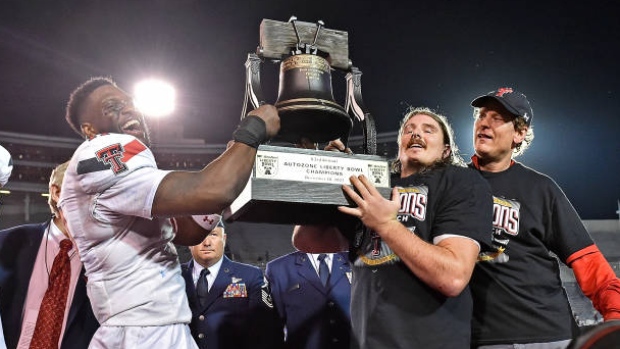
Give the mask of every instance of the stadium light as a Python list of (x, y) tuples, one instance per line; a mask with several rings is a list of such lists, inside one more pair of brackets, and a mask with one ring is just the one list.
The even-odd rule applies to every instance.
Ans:
[(163, 81), (155, 79), (147, 79), (136, 84), (134, 88), (134, 95), (136, 107), (142, 111), (146, 117), (163, 117), (169, 115), (174, 111), (175, 107), (176, 91), (171, 85)]

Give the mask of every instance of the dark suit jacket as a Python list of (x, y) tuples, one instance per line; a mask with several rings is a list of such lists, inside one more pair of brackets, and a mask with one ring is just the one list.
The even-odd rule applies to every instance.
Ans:
[(267, 288), (263, 289), (264, 283), (264, 277), (262, 271), (257, 267), (232, 261), (224, 256), (220, 270), (209, 292), (206, 305), (202, 308), (199, 304), (192, 276), (193, 266), (193, 261), (182, 264), (182, 273), (186, 283), (186, 290), (190, 306), (192, 310), (192, 321), (190, 325), (192, 334), (200, 348), (234, 349), (255, 348), (278, 348), (281, 339), (276, 332), (277, 326), (277, 316), (268, 298)]
[[(17, 346), (21, 332), (23, 307), (27, 295), (30, 279), (38, 251), (49, 222), (45, 223), (22, 225), (0, 231), (0, 311), (7, 348), (12, 349)], [(80, 349), (87, 348), (92, 337), (99, 325), (93, 313), (86, 291), (86, 284), (83, 268), (78, 280), (69, 313), (62, 343), (60, 349)]]
[(266, 275), (271, 289), (273, 302), (282, 321), (287, 330), (286, 348), (305, 349), (349, 349), (351, 328), (350, 322), (351, 270), (347, 253), (334, 253), (330, 278), (326, 288), (322, 285), (316, 271), (306, 253), (297, 251), (280, 257), (269, 262), (266, 268)]

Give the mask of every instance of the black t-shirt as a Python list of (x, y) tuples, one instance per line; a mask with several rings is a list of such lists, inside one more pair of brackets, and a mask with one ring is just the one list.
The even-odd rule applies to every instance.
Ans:
[[(350, 237), (353, 266), (352, 301), (351, 310), (354, 338), (360, 348), (368, 349), (383, 348), (469, 348), (472, 305), (470, 292), (467, 287), (458, 297), (447, 297), (429, 287), (415, 276), (374, 232), (362, 229)], [(465, 168), (450, 166), (405, 178), (392, 178), (392, 185), (399, 188), (401, 204), (397, 219), (413, 233), (432, 244), (435, 238), (447, 234), (467, 236), (477, 241), (483, 246), (490, 246), (492, 233), (491, 218), (492, 201), (489, 187), (477, 172)]]
[(558, 260), (549, 251), (556, 255), (563, 263), (572, 254), (592, 244), (592, 240), (566, 196), (552, 179), (520, 164), (516, 163), (507, 170), (499, 173), (480, 172), (490, 185), (494, 196), (493, 213), (494, 244), (502, 253), (481, 253), (470, 284), (474, 299), (474, 315), (472, 339), (475, 346), (497, 344), (549, 342), (570, 339), (575, 325), (566, 293), (561, 284)]

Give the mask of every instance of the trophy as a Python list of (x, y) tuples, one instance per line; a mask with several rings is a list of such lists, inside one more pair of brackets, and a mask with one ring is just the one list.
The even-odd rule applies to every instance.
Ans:
[[(260, 44), (255, 53), (249, 53), (245, 64), (246, 70), (245, 94), (241, 117), (245, 118), (248, 107), (256, 108), (265, 102), (262, 92), (260, 77), (260, 65), (265, 59), (280, 63), (278, 96), (275, 104), (281, 120), (281, 129), (272, 142), (279, 145), (261, 145), (258, 149), (252, 174), (244, 190), (223, 214), (226, 221), (241, 221), (262, 223), (293, 224), (334, 223), (342, 217), (336, 206), (351, 206), (352, 202), (343, 192), (341, 186), (349, 183), (349, 176), (363, 174), (371, 180), (384, 197), (389, 198), (391, 190), (388, 161), (382, 157), (376, 155), (376, 133), (374, 120), (363, 104), (361, 92), (361, 71), (353, 65), (348, 56), (348, 32), (325, 28), (322, 20), (315, 23), (303, 22), (292, 16), (288, 22), (263, 19), (260, 26)], [(361, 154), (348, 154), (300, 147), (299, 144), (315, 144), (340, 139), (346, 146), (355, 121), (360, 125), (363, 133)], [(338, 69), (346, 73), (346, 94), (344, 107), (337, 103), (333, 96), (331, 71)]]

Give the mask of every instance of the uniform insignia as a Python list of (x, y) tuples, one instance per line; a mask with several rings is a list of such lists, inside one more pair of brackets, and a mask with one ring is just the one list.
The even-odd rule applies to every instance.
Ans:
[(223, 298), (241, 298), (248, 297), (247, 290), (245, 283), (231, 283), (233, 284), (229, 284), (223, 294)]
[(263, 279), (263, 284), (261, 287), (261, 299), (263, 303), (266, 307), (270, 308), (274, 307), (269, 284), (269, 283), (265, 276)]
[(238, 283), (243, 280), (241, 279), (243, 278), (238, 278), (233, 276), (231, 279), (231, 283), (236, 284), (234, 283)]

